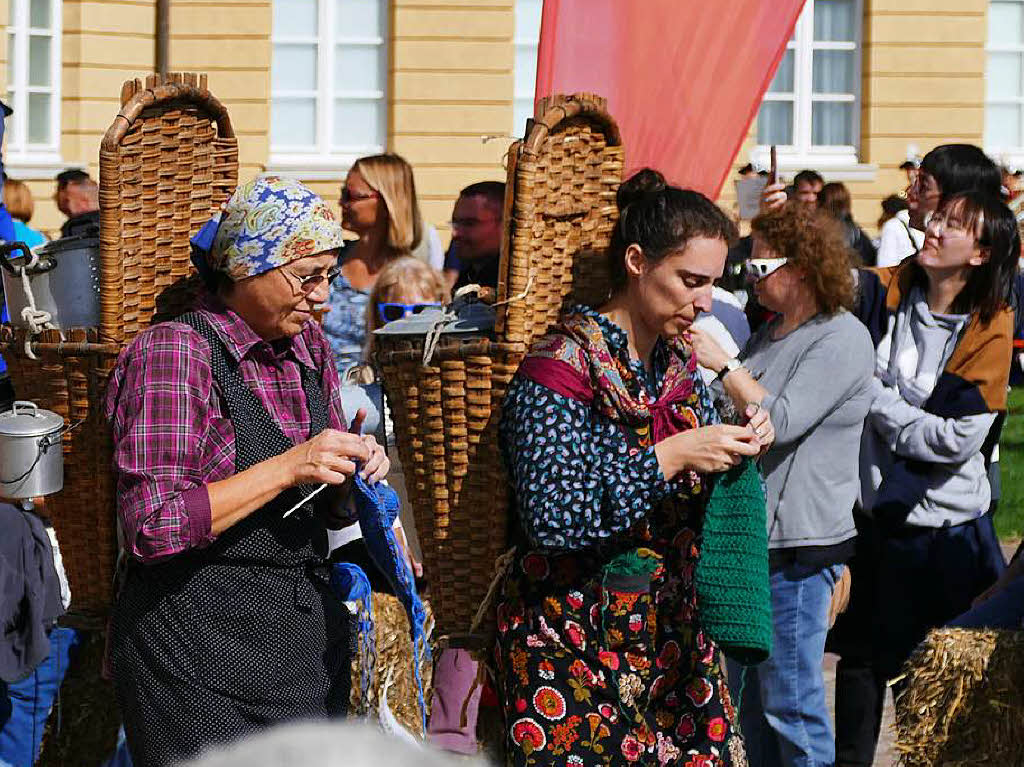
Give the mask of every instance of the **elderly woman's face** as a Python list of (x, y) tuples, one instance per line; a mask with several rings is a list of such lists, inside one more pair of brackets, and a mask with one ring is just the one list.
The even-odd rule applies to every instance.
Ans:
[(229, 297), (229, 303), (261, 338), (268, 341), (298, 335), (309, 320), (315, 307), (327, 301), (329, 289), (328, 272), (338, 264), (337, 252), (330, 251), (296, 260), (286, 265), (234, 284)]

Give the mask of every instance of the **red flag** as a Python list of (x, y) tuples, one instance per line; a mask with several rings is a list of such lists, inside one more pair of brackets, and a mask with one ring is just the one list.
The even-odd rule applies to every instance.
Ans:
[(671, 181), (716, 197), (782, 56), (803, 4), (803, 0), (583, 0), (544, 0), (535, 94), (538, 98), (555, 93), (591, 92), (607, 97), (610, 111), (620, 125), (626, 149), (626, 174), (646, 166), (657, 168)]

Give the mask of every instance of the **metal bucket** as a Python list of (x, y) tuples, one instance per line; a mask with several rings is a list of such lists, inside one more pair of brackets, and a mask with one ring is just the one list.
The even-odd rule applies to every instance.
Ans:
[[(53, 326), (62, 329), (98, 326), (100, 321), (100, 264), (99, 237), (95, 235), (62, 238), (38, 247), (34, 251), (36, 262), (26, 269), (26, 264), (32, 263), (32, 255), (23, 243), (6, 243), (0, 249), (4, 292), (10, 321), (14, 326), (29, 327), (22, 315), (23, 308), (30, 306), (21, 275), (22, 270), (26, 270), (36, 309), (50, 313)], [(20, 255), (6, 257), (16, 250)]]
[(22, 499), (50, 495), (63, 489), (63, 455), (62, 436), (65, 430), (64, 418), (51, 411), (38, 408), (33, 402), (16, 401), (11, 410), (0, 413), (0, 497), (11, 499)]

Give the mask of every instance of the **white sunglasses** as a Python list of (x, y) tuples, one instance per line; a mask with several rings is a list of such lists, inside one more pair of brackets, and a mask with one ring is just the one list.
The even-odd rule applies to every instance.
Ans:
[(783, 266), (787, 264), (788, 258), (753, 258), (746, 261), (746, 267), (747, 275), (755, 281), (759, 281), (773, 273)]

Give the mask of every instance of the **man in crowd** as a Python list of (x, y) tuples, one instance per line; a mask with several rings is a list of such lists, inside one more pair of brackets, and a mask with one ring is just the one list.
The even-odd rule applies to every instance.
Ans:
[(812, 207), (817, 207), (818, 195), (821, 191), (824, 185), (824, 178), (817, 172), (806, 168), (795, 175), (793, 182), (794, 193), (793, 195), (798, 201)]
[(61, 237), (67, 237), (86, 234), (90, 228), (99, 226), (98, 184), (82, 169), (67, 169), (56, 176), (57, 187), (54, 197), (57, 207), (67, 218), (61, 228)]
[[(459, 273), (455, 281), (453, 291), (471, 283), (497, 290), (502, 232), (502, 215), (505, 191), (505, 183), (494, 181), (485, 181), (472, 184), (462, 190), (454, 208), (452, 222), (452, 247), (445, 265), (446, 271), (457, 268)], [(450, 259), (453, 254), (457, 260), (457, 265)]]

